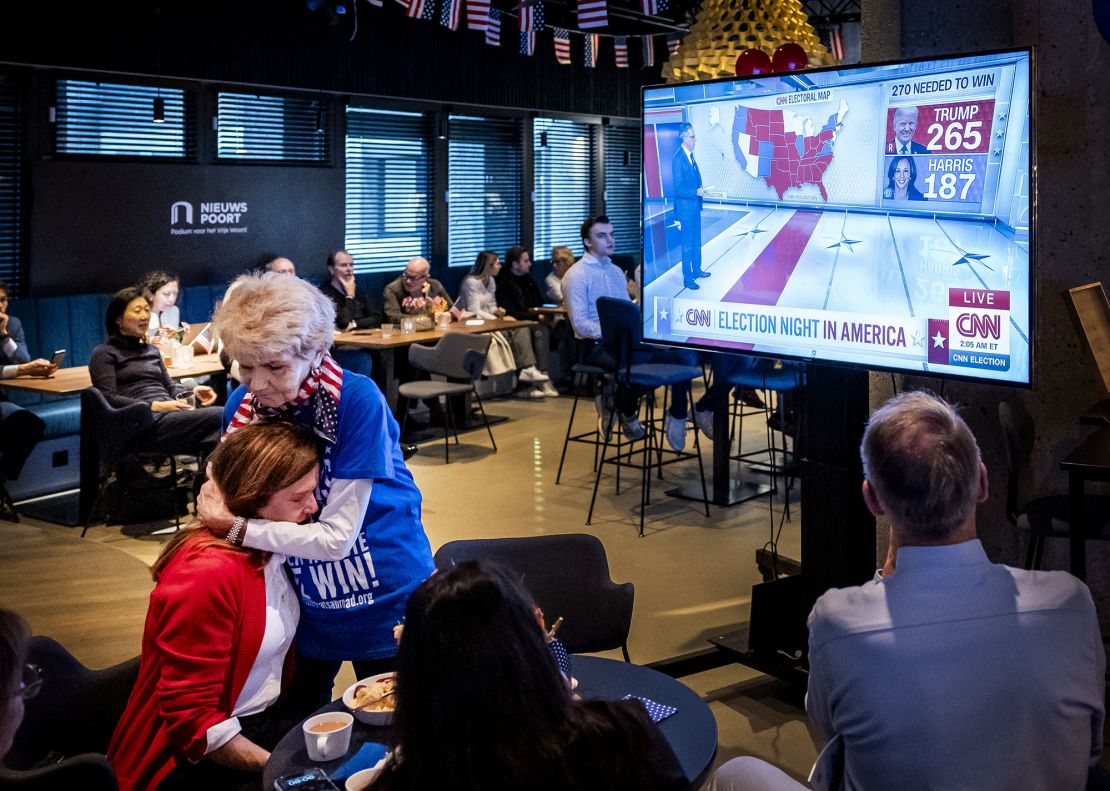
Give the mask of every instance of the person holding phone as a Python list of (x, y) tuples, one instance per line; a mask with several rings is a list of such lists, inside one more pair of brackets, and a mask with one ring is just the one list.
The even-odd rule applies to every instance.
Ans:
[[(0, 518), (18, 522), (18, 515), (5, 487), (6, 480), (18, 479), (28, 457), (45, 432), (45, 422), (31, 411), (6, 400), (3, 390), (0, 390)], [(57, 370), (57, 363), (43, 359), (31, 359), (20, 320), (8, 313), (9, 288), (5, 281), (0, 280), (0, 379), (10, 379), (20, 376), (49, 377)]]
[(155, 271), (147, 273), (137, 285), (151, 305), (151, 315), (148, 332), (150, 338), (154, 340), (172, 334), (181, 329), (188, 331), (189, 325), (180, 320), (180, 309), (175, 305), (181, 288), (178, 275), (164, 271)]
[[(109, 340), (93, 349), (89, 369), (93, 385), (104, 394), (109, 403), (118, 408), (139, 402), (147, 402), (155, 416), (152, 432), (142, 439), (144, 449), (171, 452), (204, 454), (216, 445), (220, 432), (220, 408), (215, 406), (216, 392), (205, 384), (189, 388), (171, 379), (163, 362), (159, 349), (148, 342), (147, 337), (151, 314), (150, 304), (140, 290), (132, 287), (121, 290), (114, 295), (107, 308), (105, 324)], [(185, 397), (193, 394), (200, 408), (192, 408)]]

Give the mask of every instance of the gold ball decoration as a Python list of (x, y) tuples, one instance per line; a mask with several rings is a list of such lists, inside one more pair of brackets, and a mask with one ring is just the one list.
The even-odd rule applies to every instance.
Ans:
[(681, 42), (677, 51), (663, 67), (662, 74), (668, 83), (734, 76), (737, 57), (742, 51), (752, 48), (761, 49), (770, 57), (779, 45), (794, 41), (805, 49), (811, 67), (837, 65), (837, 60), (820, 41), (802, 7), (800, 0), (744, 0), (738, 3), (733, 0), (704, 0), (694, 24)]

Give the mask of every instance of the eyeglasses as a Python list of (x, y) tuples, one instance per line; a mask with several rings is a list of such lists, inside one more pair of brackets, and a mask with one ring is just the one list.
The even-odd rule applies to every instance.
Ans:
[(42, 670), (39, 666), (31, 664), (26, 664), (23, 668), (19, 691), (19, 695), (25, 700), (33, 698), (40, 692), (43, 684)]
[(407, 280), (420, 280), (425, 279), (429, 276), (426, 274), (412, 274), (405, 272), (402, 277)]

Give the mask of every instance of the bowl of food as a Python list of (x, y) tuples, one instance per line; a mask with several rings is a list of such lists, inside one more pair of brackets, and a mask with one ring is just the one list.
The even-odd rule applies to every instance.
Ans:
[(391, 672), (376, 675), (356, 682), (346, 689), (343, 695), (343, 703), (356, 719), (363, 723), (371, 725), (386, 725), (391, 723), (395, 706), (396, 674)]

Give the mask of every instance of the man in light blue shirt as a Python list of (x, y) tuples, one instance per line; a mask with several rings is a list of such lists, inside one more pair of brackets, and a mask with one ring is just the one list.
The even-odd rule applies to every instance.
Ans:
[[(871, 417), (861, 446), (864, 468), (863, 496), (870, 511), (890, 519), (890, 548), (884, 569), (863, 586), (828, 591), (818, 600), (809, 618), (809, 677), (807, 709), (815, 740), (843, 762), (839, 777), (829, 776), (835, 761), (818, 759), (812, 788), (875, 789), (1085, 789), (1089, 771), (1097, 772), (1103, 737), (1106, 662), (1095, 609), (1087, 586), (1064, 571), (1025, 571), (990, 562), (976, 536), (975, 507), (988, 498), (987, 473), (971, 430), (950, 405), (929, 393), (911, 392), (895, 397)], [(718, 790), (800, 788), (799, 784), (773, 768), (748, 758), (723, 766), (712, 787)]]
[[(611, 370), (616, 363), (598, 343), (602, 335), (596, 301), (603, 296), (629, 301), (626, 274), (609, 259), (615, 249), (613, 226), (605, 215), (586, 219), (581, 229), (585, 254), (563, 277), (564, 300), (572, 328), (579, 343), (579, 359), (586, 363)], [(645, 432), (637, 417), (639, 392), (629, 387), (619, 387), (613, 392), (607, 391), (598, 397), (597, 406), (604, 430), (610, 428), (609, 409), (616, 406), (625, 438), (631, 440), (642, 438)], [(683, 450), (688, 417), (689, 383), (672, 385), (670, 405), (664, 423), (668, 443), (676, 450)], [(687, 365), (696, 365), (696, 355), (691, 352), (671, 350), (646, 353), (637, 352), (636, 362), (663, 362)]]

